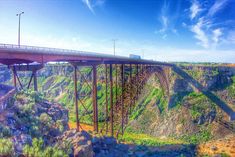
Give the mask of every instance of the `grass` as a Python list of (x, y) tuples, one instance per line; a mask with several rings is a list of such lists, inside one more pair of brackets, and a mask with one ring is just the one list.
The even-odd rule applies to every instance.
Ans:
[(201, 93), (191, 92), (193, 93), (191, 93), (186, 97), (185, 97), (183, 101), (188, 102), (186, 103), (190, 104), (190, 108), (189, 108), (192, 118), (195, 119), (199, 118), (199, 117), (207, 112), (212, 110), (213, 108), (215, 111), (215, 107), (216, 105), (204, 95)]
[[(214, 67), (213, 69), (203, 69), (205, 70), (198, 69), (194, 67), (191, 69), (185, 69), (184, 67), (184, 71), (186, 72), (192, 77), (197, 80), (199, 80), (203, 78), (204, 76), (208, 76), (212, 77), (220, 74), (219, 73), (218, 67)], [(206, 79), (205, 77), (204, 79)]]
[(184, 135), (183, 137), (179, 138), (184, 141), (189, 143), (196, 144), (204, 142), (206, 142), (212, 139), (212, 135), (210, 129), (211, 128), (205, 128), (203, 129), (197, 133), (195, 133), (192, 135)]
[(126, 132), (119, 140), (126, 143), (131, 144), (141, 145), (152, 146), (158, 146), (169, 145), (184, 144), (188, 144), (185, 141), (176, 139), (162, 139), (155, 137), (150, 136), (145, 134), (132, 133), (128, 133)]
[(235, 76), (233, 76), (232, 79), (232, 85), (231, 85), (227, 88), (229, 92), (229, 96), (233, 98), (235, 98)]
[(14, 154), (14, 147), (12, 142), (11, 139), (0, 139), (0, 156), (13, 156)]

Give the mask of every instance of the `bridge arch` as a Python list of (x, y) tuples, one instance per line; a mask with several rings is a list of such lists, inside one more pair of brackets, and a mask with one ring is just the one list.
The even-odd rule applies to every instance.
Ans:
[(169, 98), (170, 94), (170, 90), (169, 75), (169, 69), (170, 68), (166, 67), (157, 66), (153, 68), (155, 68), (154, 74), (158, 79), (160, 83), (160, 85), (163, 90), (165, 95)]

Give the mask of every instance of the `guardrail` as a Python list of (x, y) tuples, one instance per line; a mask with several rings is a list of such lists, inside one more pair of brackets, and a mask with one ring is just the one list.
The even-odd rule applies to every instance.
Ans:
[(0, 49), (14, 49), (18, 51), (20, 50), (29, 51), (33, 51), (31, 50), (38, 51), (39, 51), (43, 53), (47, 52), (52, 54), (56, 52), (58, 55), (58, 53), (65, 54), (72, 53), (76, 55), (81, 54), (79, 55), (90, 56), (105, 57), (109, 57), (119, 59), (124, 59), (137, 60), (128, 57), (120, 56), (116, 56), (109, 54), (105, 54), (94, 52), (83, 51), (67, 49), (56, 48), (44, 47), (33, 46), (23, 45), (5, 44), (0, 43)]
[(85, 53), (87, 52), (81, 51), (66, 49), (55, 48), (43, 47), (34, 46), (22, 45), (6, 44), (1, 44), (0, 42), (0, 48), (11, 48), (16, 49), (31, 50), (35, 50), (46, 51), (50, 52), (51, 51), (66, 52), (80, 52)]

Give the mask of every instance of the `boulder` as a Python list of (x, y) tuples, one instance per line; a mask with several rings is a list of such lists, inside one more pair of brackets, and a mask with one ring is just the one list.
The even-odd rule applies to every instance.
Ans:
[(74, 157), (93, 157), (94, 155), (93, 149), (92, 146), (91, 137), (88, 133), (84, 131), (78, 132), (74, 129), (67, 131), (63, 133), (60, 137), (57, 138), (57, 144), (59, 145), (63, 145), (63, 142), (66, 141), (67, 141), (72, 144), (72, 148)]

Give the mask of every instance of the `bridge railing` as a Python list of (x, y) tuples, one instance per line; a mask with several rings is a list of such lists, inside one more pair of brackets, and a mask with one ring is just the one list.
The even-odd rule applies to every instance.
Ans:
[(39, 51), (41, 52), (54, 54), (55, 53), (65, 54), (70, 53), (77, 55), (78, 54), (88, 56), (93, 56), (108, 57), (124, 59), (127, 59), (128, 57), (119, 56), (115, 56), (110, 54), (103, 54), (94, 52), (90, 52), (77, 50), (66, 49), (58, 48), (42, 47), (38, 46), (19, 45), (11, 44), (4, 44), (0, 43), (0, 49), (14, 49), (18, 51), (22, 50), (27, 51), (27, 50), (30, 51), (34, 50), (35, 52)]
[(12, 50), (16, 50), (15, 53), (19, 52), (22, 50), (25, 52), (29, 52), (33, 51), (33, 53), (47, 53), (61, 55), (65, 55), (63, 54), (70, 55), (79, 55), (84, 56), (91, 57), (110, 58), (116, 61), (123, 60), (137, 62), (145, 62), (163, 64), (167, 64), (169, 63), (154, 61), (143, 59), (137, 59), (131, 58), (124, 56), (115, 55), (115, 56), (109, 53), (101, 53), (84, 51), (67, 49), (55, 48), (46, 47), (34, 46), (23, 45), (7, 44), (0, 43), (0, 51), (1, 49)]
[(55, 48), (44, 47), (34, 46), (21, 45), (7, 44), (1, 44), (0, 42), (0, 48), (6, 48), (17, 49), (32, 50), (40, 50), (49, 52), (52, 51), (67, 52), (81, 52), (85, 53), (86, 52), (80, 51), (67, 49)]

